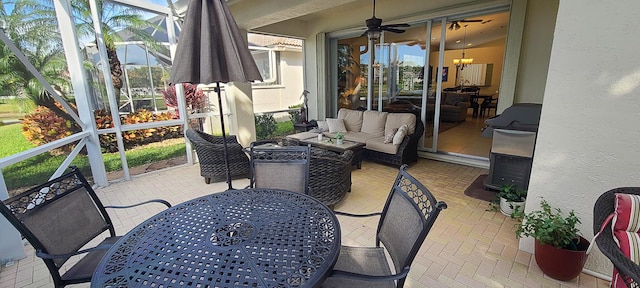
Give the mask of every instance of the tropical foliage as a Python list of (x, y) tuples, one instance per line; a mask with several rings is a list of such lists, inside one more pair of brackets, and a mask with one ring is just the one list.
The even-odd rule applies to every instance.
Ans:
[[(206, 96), (201, 89), (197, 89), (197, 85), (187, 83), (183, 83), (183, 86), (187, 109), (197, 112), (202, 112), (202, 110), (206, 105)], [(162, 91), (165, 103), (168, 107), (177, 108), (178, 106), (175, 85), (170, 85), (167, 89)]]
[[(46, 80), (62, 94), (62, 90), (68, 90), (69, 81), (61, 40), (58, 36), (55, 18), (42, 17), (38, 10), (33, 10), (33, 3), (28, 1), (4, 2), (0, 1), (0, 20), (4, 22), (4, 31), (16, 47)], [(0, 87), (4, 94), (14, 95), (21, 99), (29, 99), (37, 105), (46, 107), (64, 119), (73, 120), (68, 114), (60, 110), (53, 99), (36, 78), (22, 63), (15, 54), (4, 42), (0, 42)]]
[[(73, 134), (73, 127), (75, 122), (63, 119), (46, 107), (41, 106), (33, 112), (28, 114), (23, 118), (22, 125), (23, 133), (28, 141), (37, 146), (51, 142), (68, 136)], [(165, 139), (182, 137), (180, 126), (163, 126), (163, 127), (133, 130), (123, 132), (123, 140), (125, 148), (133, 147)], [(120, 121), (124, 124), (134, 124), (168, 120), (177, 118), (175, 114), (169, 112), (155, 114), (147, 110), (139, 110), (122, 117)], [(99, 129), (104, 129), (113, 128), (113, 120), (110, 114), (105, 110), (98, 110), (94, 112), (95, 116), (96, 126)], [(104, 134), (99, 136), (101, 147), (104, 152), (115, 152), (118, 150), (115, 134)], [(68, 149), (73, 147), (64, 147)]]

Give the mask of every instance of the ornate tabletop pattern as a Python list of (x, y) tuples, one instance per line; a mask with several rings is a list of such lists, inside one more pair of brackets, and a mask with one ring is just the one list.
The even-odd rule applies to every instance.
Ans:
[(340, 231), (338, 221), (330, 210), (318, 201), (306, 195), (281, 190), (249, 189), (245, 190), (231, 190), (191, 200), (160, 213), (141, 224), (125, 235), (104, 257), (93, 276), (92, 287), (182, 287), (186, 286), (209, 287), (312, 287), (321, 282), (331, 270), (337, 258), (340, 245)]

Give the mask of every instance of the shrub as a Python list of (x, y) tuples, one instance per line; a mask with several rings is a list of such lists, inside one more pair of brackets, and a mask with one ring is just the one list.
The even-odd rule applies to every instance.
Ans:
[(296, 105), (288, 106), (289, 109), (298, 109), (296, 110), (287, 112), (289, 113), (290, 120), (295, 124), (298, 123), (301, 123), (301, 115), (300, 108), (301, 108), (303, 104), (302, 103)]
[[(197, 85), (187, 83), (183, 83), (185, 97), (187, 108), (195, 111), (199, 111), (205, 108), (206, 102), (206, 96), (201, 89), (197, 89)], [(168, 107), (176, 108), (178, 105), (175, 86), (171, 85), (167, 90), (160, 91), (163, 95), (165, 103)]]
[(256, 135), (256, 139), (259, 140), (267, 139), (270, 136), (275, 132), (277, 128), (277, 124), (272, 114), (266, 114), (262, 115), (255, 116)]
[[(76, 124), (60, 117), (45, 107), (39, 107), (36, 111), (25, 116), (22, 123), (23, 135), (32, 143), (38, 146), (47, 143), (72, 135), (77, 128)], [(182, 137), (181, 126), (176, 126), (171, 126), (127, 131), (123, 132), (123, 141), (125, 148), (128, 148), (164, 139)], [(120, 118), (123, 124), (132, 124), (152, 122), (175, 119), (176, 115), (172, 113), (163, 113), (155, 114), (150, 111), (142, 109)], [(107, 110), (95, 110), (94, 115), (97, 129), (106, 129), (114, 127), (111, 115)], [(118, 152), (117, 141), (114, 133), (99, 135), (100, 145), (104, 152)], [(64, 148), (73, 148), (73, 146)]]
[[(37, 146), (39, 146), (72, 135), (74, 130), (80, 130), (76, 123), (65, 119), (59, 116), (48, 108), (40, 105), (34, 112), (26, 114), (21, 120), (22, 122), (22, 130), (27, 140)], [(60, 104), (56, 103), (57, 106), (64, 111), (64, 110)]]

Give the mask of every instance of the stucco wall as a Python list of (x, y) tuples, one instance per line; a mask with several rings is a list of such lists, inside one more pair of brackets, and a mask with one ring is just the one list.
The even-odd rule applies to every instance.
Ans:
[[(640, 155), (637, 145), (640, 141), (640, 55), (637, 51), (640, 41), (637, 36), (637, 26), (627, 20), (636, 18), (640, 3), (636, 0), (601, 1), (597, 0), (568, 0), (560, 2), (545, 91), (540, 126), (529, 189), (527, 211), (538, 208), (539, 197), (544, 196), (552, 206), (575, 210), (582, 220), (580, 230), (586, 238), (592, 238), (592, 213), (593, 205), (598, 196), (611, 188), (623, 186), (640, 186), (640, 174), (638, 170)], [(594, 248), (585, 268), (607, 275), (611, 274), (609, 261)], [(532, 251), (532, 241), (528, 239), (520, 242), (520, 249)]]
[(549, 56), (553, 39), (553, 34), (558, 4), (559, 0), (551, 0), (539, 1), (529, 0), (527, 3), (527, 10), (523, 35), (519, 69), (517, 79), (514, 103), (543, 103), (544, 88), (546, 83), (549, 60)]
[(253, 85), (253, 100), (255, 113), (287, 109), (289, 106), (302, 103), (300, 96), (303, 90), (303, 77), (302, 56), (301, 51), (284, 51), (280, 53), (280, 69), (281, 81), (279, 85), (265, 86)]

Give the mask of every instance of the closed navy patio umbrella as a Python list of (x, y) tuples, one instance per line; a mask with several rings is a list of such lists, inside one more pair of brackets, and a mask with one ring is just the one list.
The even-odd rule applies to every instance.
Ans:
[(182, 30), (179, 37), (175, 56), (172, 68), (170, 82), (175, 83), (210, 84), (215, 82), (218, 95), (218, 100), (224, 147), (224, 154), (228, 187), (232, 189), (227, 147), (223, 116), (220, 83), (235, 82), (248, 82), (262, 79), (246, 42), (226, 4), (225, 0), (191, 0), (186, 13)]

